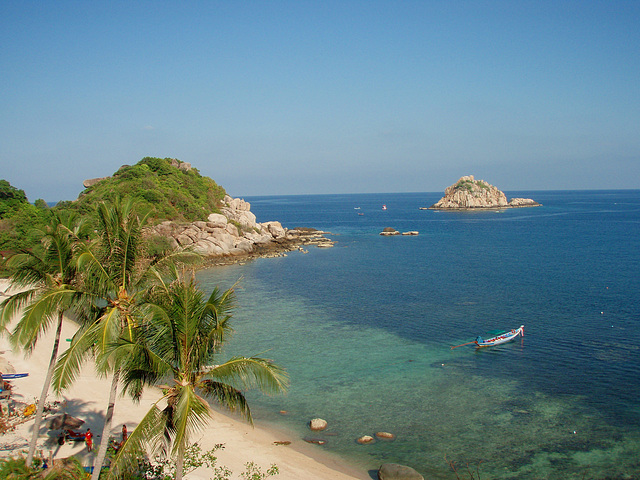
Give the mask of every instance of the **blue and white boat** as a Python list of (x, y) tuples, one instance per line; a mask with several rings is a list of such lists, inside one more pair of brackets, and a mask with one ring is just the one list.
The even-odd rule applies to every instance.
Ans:
[(507, 332), (501, 332), (497, 335), (487, 339), (483, 339), (480, 335), (473, 341), (469, 342), (459, 345), (450, 347), (453, 349), (461, 346), (475, 344), (478, 348), (487, 347), (503, 344), (515, 339), (519, 335), (523, 337), (524, 335), (524, 325), (521, 325), (518, 329), (514, 329)]
[(484, 339), (480, 336), (477, 337), (474, 343), (476, 343), (477, 347), (486, 347), (493, 346), (505, 343), (515, 339), (518, 335), (524, 336), (524, 327), (522, 324), (518, 329), (514, 329), (499, 335), (486, 339)]

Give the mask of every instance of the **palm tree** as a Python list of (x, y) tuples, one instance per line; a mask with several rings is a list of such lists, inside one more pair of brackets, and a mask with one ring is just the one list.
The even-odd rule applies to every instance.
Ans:
[(32, 250), (14, 255), (8, 262), (8, 266), (13, 272), (10, 278), (12, 286), (24, 289), (3, 302), (1, 306), (0, 322), (5, 327), (20, 309), (24, 308), (23, 314), (13, 330), (10, 343), (25, 350), (27, 355), (32, 352), (39, 338), (57, 321), (56, 332), (48, 369), (38, 402), (34, 421), (33, 432), (26, 461), (27, 466), (31, 465), (36, 448), (46, 398), (51, 384), (54, 368), (57, 358), (64, 315), (77, 304), (82, 296), (77, 290), (78, 272), (74, 256), (74, 252), (79, 242), (88, 236), (87, 223), (78, 220), (73, 214), (62, 214), (54, 213), (49, 224), (40, 233), (41, 243)]
[(70, 385), (78, 375), (82, 363), (91, 357), (95, 358), (98, 371), (105, 375), (112, 374), (112, 382), (102, 435), (102, 441), (95, 460), (92, 480), (97, 480), (105, 458), (112, 422), (122, 365), (127, 362), (127, 358), (109, 348), (120, 341), (136, 344), (136, 328), (141, 320), (141, 305), (145, 305), (145, 298), (151, 285), (159, 277), (158, 268), (163, 262), (168, 263), (172, 260), (186, 260), (185, 255), (167, 256), (151, 260), (144, 256), (142, 236), (147, 217), (138, 215), (135, 203), (131, 200), (116, 199), (112, 204), (101, 203), (97, 209), (98, 224), (97, 229), (99, 238), (94, 244), (85, 244), (78, 258), (78, 268), (83, 271), (85, 292), (93, 298), (93, 312), (87, 309), (84, 313), (86, 320), (83, 327), (74, 335), (70, 347), (60, 358), (55, 370), (54, 387), (59, 392)]
[(118, 476), (125, 465), (139, 457), (142, 452), (161, 452), (176, 459), (176, 480), (182, 479), (184, 454), (193, 433), (204, 426), (212, 416), (209, 399), (233, 411), (238, 411), (252, 423), (250, 410), (245, 397), (240, 388), (259, 387), (264, 393), (276, 393), (286, 391), (288, 378), (284, 370), (265, 359), (254, 357), (234, 357), (222, 363), (218, 362), (219, 349), (230, 329), (229, 320), (236, 301), (233, 288), (221, 293), (217, 287), (207, 300), (198, 288), (192, 276), (187, 279), (183, 275), (176, 275), (171, 283), (162, 283), (151, 292), (151, 301), (147, 306), (144, 322), (139, 325), (139, 341), (135, 344), (121, 341), (113, 350), (126, 350), (137, 353), (127, 357), (133, 361), (125, 370), (125, 383), (134, 397), (140, 394), (142, 384), (170, 383), (164, 389), (164, 394), (152, 407), (126, 441), (113, 461), (109, 479)]

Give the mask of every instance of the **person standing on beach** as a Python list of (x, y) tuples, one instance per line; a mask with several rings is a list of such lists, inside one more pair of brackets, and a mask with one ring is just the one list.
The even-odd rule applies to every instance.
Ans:
[(123, 445), (126, 441), (128, 436), (127, 428), (125, 424), (123, 424), (122, 429), (122, 443)]
[(93, 435), (90, 429), (89, 427), (85, 435), (85, 440), (88, 452), (91, 452), (92, 450), (92, 439)]

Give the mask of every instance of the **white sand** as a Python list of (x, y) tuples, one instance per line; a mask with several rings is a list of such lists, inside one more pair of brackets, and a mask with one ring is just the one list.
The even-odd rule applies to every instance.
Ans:
[[(272, 463), (278, 466), (279, 474), (272, 478), (279, 480), (324, 479), (347, 480), (371, 478), (368, 473), (348, 466), (323, 451), (320, 446), (310, 445), (300, 439), (273, 432), (259, 427), (259, 419), (253, 419), (258, 424), (254, 429), (240, 418), (216, 412), (209, 426), (195, 437), (204, 451), (221, 442), (226, 447), (216, 452), (219, 466), (227, 466), (233, 473), (232, 478), (236, 480), (247, 462), (255, 462), (264, 472)], [(110, 378), (102, 379), (95, 376), (92, 365), (86, 365), (74, 386), (59, 398), (49, 392), (48, 402), (61, 401), (60, 410), (86, 421), (80, 430), (84, 432), (89, 426), (94, 434), (94, 445), (99, 445), (110, 385)], [(4, 358), (15, 368), (15, 372), (29, 372), (28, 377), (11, 381), (14, 388), (12, 396), (13, 400), (34, 404), (40, 394), (48, 366), (55, 331), (55, 324), (39, 342), (32, 355), (26, 360), (21, 352), (13, 352), (6, 338), (0, 338), (0, 358)], [(148, 389), (139, 404), (135, 404), (127, 397), (118, 397), (115, 408), (112, 434), (119, 442), (122, 424), (126, 424), (130, 433), (160, 394), (157, 390)], [(67, 442), (61, 447), (56, 442), (58, 431), (48, 431), (46, 419), (41, 426), (41, 433), (38, 450), (43, 450), (46, 457), (50, 451), (54, 458), (63, 458), (74, 455), (85, 465), (92, 464), (94, 453), (88, 453), (83, 442)], [(33, 419), (17, 426), (15, 431), (0, 436), (0, 456), (26, 454), (32, 431)], [(65, 340), (74, 334), (73, 323), (66, 321), (62, 333), (61, 352), (70, 344)], [(199, 469), (186, 476), (191, 480), (208, 480), (212, 476), (204, 469)], [(0, 279), (0, 292), (5, 292), (8, 282)], [(290, 441), (291, 445), (275, 445), (276, 441)], [(0, 295), (0, 301), (6, 297)]]

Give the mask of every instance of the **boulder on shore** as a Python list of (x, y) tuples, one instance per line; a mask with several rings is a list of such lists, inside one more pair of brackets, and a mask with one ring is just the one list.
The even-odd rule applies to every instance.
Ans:
[(424, 480), (424, 477), (411, 467), (393, 463), (386, 463), (381, 465), (378, 471), (378, 476), (379, 480)]
[(507, 201), (506, 195), (496, 187), (482, 180), (475, 180), (473, 175), (461, 177), (456, 183), (446, 188), (444, 197), (430, 207), (430, 209), (451, 209), (456, 210), (479, 209), (490, 209), (516, 207), (523, 207), (540, 206), (540, 204), (531, 199), (526, 199), (518, 198)]
[(333, 245), (332, 241), (323, 236), (323, 232), (312, 229), (287, 230), (277, 220), (258, 224), (255, 216), (250, 210), (250, 203), (241, 199), (235, 199), (227, 195), (222, 202), (220, 208), (221, 213), (210, 213), (205, 221), (196, 221), (188, 224), (166, 221), (149, 229), (148, 234), (165, 237), (172, 248), (184, 249), (188, 248), (208, 258), (217, 257), (236, 258), (250, 256), (275, 256), (274, 252), (290, 251), (303, 245), (315, 245), (319, 247), (328, 247)]

